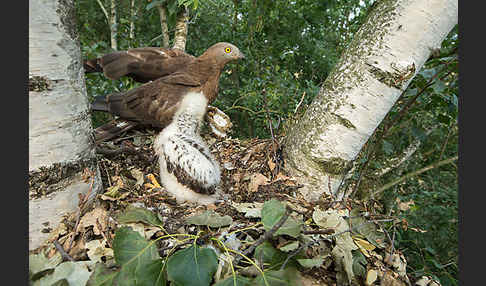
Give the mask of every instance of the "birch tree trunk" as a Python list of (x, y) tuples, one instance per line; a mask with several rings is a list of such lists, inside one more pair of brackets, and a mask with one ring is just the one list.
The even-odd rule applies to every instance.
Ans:
[(135, 38), (135, 19), (136, 13), (135, 0), (131, 0), (130, 3), (130, 17), (131, 15), (130, 22), (129, 35), (130, 43), (130, 47), (132, 44), (132, 42)]
[[(82, 194), (91, 201), (101, 188), (101, 181), (96, 159), (84, 79), (84, 72), (82, 68), (81, 55), (75, 21), (74, 4), (73, 0), (60, 1), (52, 0), (29, 0), (29, 249), (34, 249), (40, 246), (50, 235), (46, 229), (54, 230), (65, 215), (78, 209), (78, 195)], [(87, 181), (82, 177), (86, 168), (93, 175)]]
[(117, 21), (116, 0), (110, 0), (111, 6), (110, 17), (110, 21), (111, 41), (111, 48), (114, 50), (118, 50), (117, 45)]
[(287, 170), (305, 186), (299, 190), (308, 200), (317, 200), (323, 195), (333, 195), (338, 200), (344, 199), (344, 190), (339, 189), (342, 179), (363, 146), (427, 59), (432, 51), (438, 48), (451, 29), (458, 23), (458, 0), (378, 0), (374, 5), (366, 21), (356, 34), (349, 47), (343, 54), (340, 60), (323, 84), (319, 93), (301, 118), (292, 124), (284, 143)]
[(160, 5), (158, 5), (157, 8), (159, 12), (160, 22), (161, 26), (162, 38), (162, 48), (169, 48), (169, 35), (167, 21), (167, 10), (166, 6)]
[(177, 16), (175, 27), (174, 42), (173, 48), (177, 48), (183, 51), (185, 50), (186, 41), (187, 37), (187, 24), (189, 16), (188, 9), (185, 7), (180, 10)]

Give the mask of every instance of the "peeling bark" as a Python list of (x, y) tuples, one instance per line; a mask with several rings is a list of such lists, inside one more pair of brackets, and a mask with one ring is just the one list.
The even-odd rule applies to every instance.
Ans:
[(177, 16), (176, 23), (175, 27), (174, 42), (173, 48), (177, 48), (184, 51), (185, 50), (187, 35), (188, 28), (187, 22), (188, 24), (189, 14), (188, 9), (184, 7), (180, 11)]
[(458, 0), (385, 0), (376, 2), (366, 21), (359, 30), (336, 66), (323, 84), (319, 93), (301, 118), (292, 124), (284, 143), (287, 170), (305, 186), (300, 190), (308, 200), (317, 200), (322, 195), (334, 195), (337, 200), (343, 199), (344, 191), (339, 189), (343, 178), (361, 149), (388, 112), (433, 51), (438, 47), (449, 32), (457, 23), (458, 13)]
[(91, 184), (84, 181), (83, 174), (86, 168), (95, 175), (90, 200), (101, 190), (101, 181), (96, 159), (84, 79), (84, 71), (82, 67), (81, 55), (75, 21), (73, 0), (51, 0), (41, 1), (29, 0), (29, 201), (29, 249), (37, 249), (50, 235), (44, 230), (47, 226), (51, 229), (56, 228), (63, 216), (77, 209), (78, 194), (87, 194)]

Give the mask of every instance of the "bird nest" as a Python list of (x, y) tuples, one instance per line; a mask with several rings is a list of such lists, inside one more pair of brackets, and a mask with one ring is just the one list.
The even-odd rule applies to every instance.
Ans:
[[(221, 167), (222, 172), (220, 188), (223, 194), (223, 201), (204, 206), (187, 203), (178, 203), (160, 184), (158, 161), (151, 146), (158, 131), (141, 128), (129, 130), (116, 139), (98, 145), (98, 159), (103, 185), (103, 192), (98, 195), (91, 209), (81, 214), (73, 214), (65, 219), (59, 228), (53, 231), (48, 245), (35, 251), (50, 259), (62, 254), (62, 260), (85, 261), (97, 261), (112, 269), (118, 269), (114, 257), (114, 242), (117, 231), (124, 226), (129, 226), (148, 241), (157, 240), (157, 250), (161, 257), (167, 256), (188, 245), (172, 237), (178, 234), (198, 236), (197, 244), (206, 245), (210, 242), (209, 237), (217, 237), (229, 245), (232, 240), (236, 251), (253, 260), (255, 265), (233, 256), (233, 263), (239, 274), (248, 277), (259, 276), (256, 266), (263, 270), (269, 263), (251, 253), (274, 251), (285, 254), (291, 258), (280, 261), (280, 267), (294, 263), (297, 256), (301, 259), (299, 270), (295, 275), (303, 285), (347, 285), (350, 263), (362, 264), (354, 272), (353, 285), (372, 285), (374, 281), (388, 281), (386, 285), (408, 285), (403, 255), (384, 243), (384, 236), (376, 237), (376, 224), (370, 231), (351, 236), (347, 231), (340, 232), (339, 226), (322, 227), (326, 224), (310, 223), (319, 220), (316, 209), (322, 210), (319, 215), (344, 221), (341, 214), (346, 213), (348, 218), (353, 214), (350, 210), (365, 210), (364, 206), (352, 201), (335, 203), (331, 199), (320, 201), (318, 205), (306, 201), (298, 191), (301, 186), (284, 171), (281, 147), (275, 139), (257, 139), (241, 140), (228, 137), (218, 138), (208, 134), (209, 128), (203, 132), (203, 136)], [(296, 239), (289, 231), (278, 235), (283, 222), (270, 229), (264, 227), (262, 216), (264, 202), (284, 201), (286, 212), (283, 221), (301, 222)], [(361, 242), (354, 250), (361, 259), (353, 257), (351, 261), (335, 260), (337, 244)], [(221, 280), (232, 273), (222, 265), (214, 277)], [(343, 232), (349, 235), (348, 242), (339, 242), (338, 238)], [(230, 242), (229, 233), (238, 233)], [(166, 235), (173, 238), (160, 239)]]

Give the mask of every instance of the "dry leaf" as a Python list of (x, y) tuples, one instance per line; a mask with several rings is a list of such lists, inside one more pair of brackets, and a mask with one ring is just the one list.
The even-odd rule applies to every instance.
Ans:
[(276, 165), (273, 161), (272, 158), (270, 158), (267, 163), (271, 172), (273, 172), (274, 168), (275, 170)]
[(254, 192), (258, 191), (258, 187), (261, 185), (265, 185), (268, 184), (269, 180), (268, 178), (260, 173), (254, 173), (250, 178), (249, 188), (249, 192)]
[(377, 271), (373, 269), (370, 269), (367, 274), (366, 279), (366, 285), (371, 285), (377, 280), (378, 276)]
[[(95, 235), (100, 235), (102, 231), (106, 230), (107, 215), (108, 215), (106, 210), (100, 207), (98, 207), (94, 209), (87, 213), (80, 219), (79, 226), (82, 227), (86, 228), (90, 226), (93, 226), (93, 231)], [(98, 219), (101, 227), (103, 229), (98, 229), (98, 226), (96, 222), (96, 219)]]
[(104, 255), (106, 258), (110, 258), (114, 256), (113, 249), (107, 247), (107, 244), (105, 239), (101, 239), (103, 240), (92, 240), (86, 243), (85, 245), (85, 249), (87, 249), (87, 255), (90, 259), (92, 261), (97, 262), (101, 262), (101, 259)]
[(401, 202), (399, 198), (396, 199), (397, 205), (399, 210), (404, 211), (405, 211), (409, 210), (411, 206), (415, 204), (413, 200), (411, 200), (407, 202)]
[(423, 230), (419, 228), (415, 228), (411, 227), (409, 229), (414, 231), (417, 232), (423, 233), (427, 232), (427, 230)]
[(135, 186), (142, 186), (144, 182), (144, 177), (143, 172), (142, 172), (138, 169), (135, 168), (130, 170), (130, 174), (138, 181), (135, 184)]
[(376, 247), (372, 244), (367, 241), (356, 237), (352, 237), (355, 243), (359, 248), (362, 253), (367, 257), (371, 257), (369, 251), (374, 250)]

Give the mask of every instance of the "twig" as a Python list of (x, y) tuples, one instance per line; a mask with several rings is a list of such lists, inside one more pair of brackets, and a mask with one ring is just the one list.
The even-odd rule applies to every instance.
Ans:
[(109, 17), (107, 12), (105, 8), (101, 2), (102, 1), (98, 0), (97, 1), (100, 6), (100, 7), (102, 10), (106, 18), (108, 23), (109, 23)]
[[(243, 255), (246, 256), (254, 251), (257, 246), (261, 244), (265, 241), (272, 237), (275, 232), (283, 225), (288, 218), (291, 212), (290, 208), (286, 207), (286, 211), (284, 214), (280, 219), (271, 229), (267, 231), (256, 241), (247, 249), (243, 251)], [(241, 256), (238, 256), (235, 260), (234, 264), (236, 265), (241, 260)]]
[(77, 229), (78, 228), (82, 212), (85, 206), (86, 202), (87, 202), (92, 191), (93, 183), (94, 185), (95, 176), (94, 172), (91, 172), (91, 182), (88, 191), (85, 196), (80, 197), (80, 199), (78, 203), (77, 217), (73, 232), (70, 238), (69, 246), (67, 251), (69, 252), (71, 250), (74, 239), (76, 235)]
[(306, 92), (304, 91), (301, 98), (294, 111), (294, 115), (295, 114), (302, 103), (306, 94)]
[[(266, 118), (269, 124), (269, 125), (272, 141), (273, 160), (276, 162), (277, 162), (277, 157), (276, 152), (277, 148), (275, 144), (276, 140), (273, 131), (273, 127), (269, 114), (268, 106), (267, 105), (267, 101), (266, 90), (264, 89), (263, 88), (262, 93), (264, 101), (264, 105), (266, 114)], [(272, 173), (272, 178), (274, 175), (272, 171)]]
[(441, 149), (441, 154), (440, 152), (439, 159), (437, 160), (441, 160), (443, 154), (448, 143), (448, 141), (451, 135), (454, 128), (450, 128), (448, 134), (444, 143)]
[(107, 178), (110, 188), (112, 185), (109, 173), (103, 161), (104, 160), (101, 160), (101, 164), (106, 173)]
[(319, 234), (328, 235), (334, 233), (335, 230), (331, 228), (328, 228), (326, 229), (312, 230), (302, 231), (302, 234), (308, 235), (313, 234)]
[(105, 231), (102, 228), (98, 218), (96, 218), (96, 223), (97, 227), (105, 240), (106, 240), (110, 248), (114, 248), (113, 247), (110, 240), (108, 238), (106, 234), (105, 235)]
[(63, 261), (69, 260), (70, 261), (75, 261), (64, 249), (60, 244), (58, 240), (54, 240), (53, 243), (54, 245), (61, 255), (63, 259)]
[(458, 159), (458, 155), (455, 156), (448, 159), (436, 162), (430, 165), (423, 168), (410, 173), (402, 177), (387, 184), (386, 184), (377, 190), (373, 193), (373, 197), (380, 193), (395, 185), (404, 181), (410, 178), (420, 174), (429, 170), (452, 162)]

